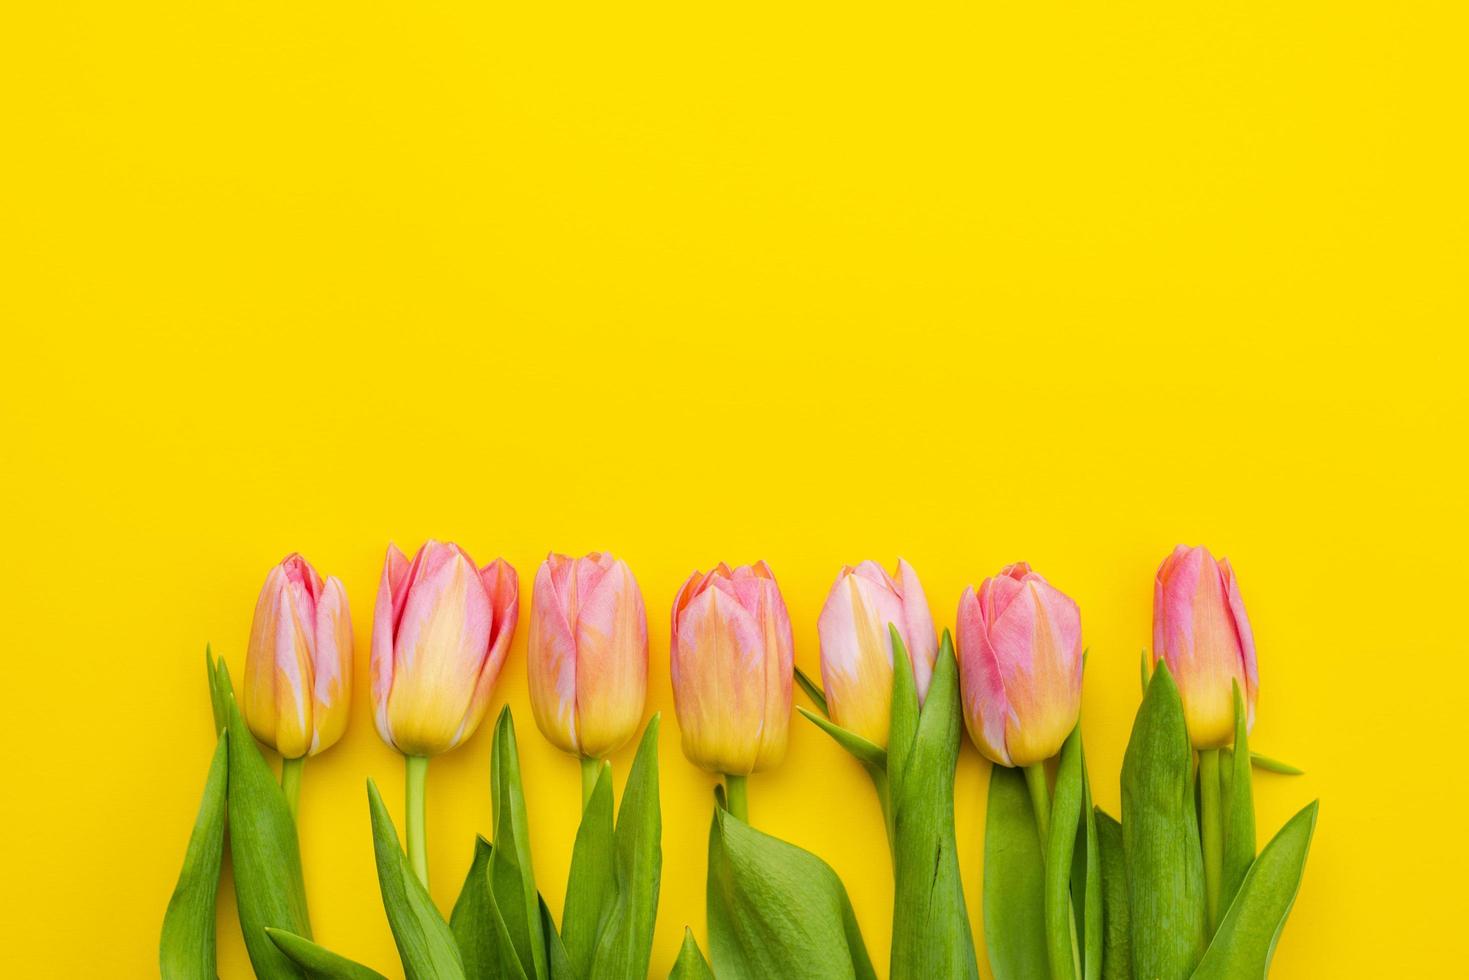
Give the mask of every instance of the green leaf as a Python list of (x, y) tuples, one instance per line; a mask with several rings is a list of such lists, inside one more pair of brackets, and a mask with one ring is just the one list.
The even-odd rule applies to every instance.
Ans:
[(576, 980), (580, 975), (574, 971), (564, 943), (558, 934), (548, 906), (542, 896), (538, 896), (540, 908), (543, 936), (547, 952), (548, 969), (550, 980)]
[(993, 765), (990, 771), (985, 836), (983, 905), (984, 933), (994, 980), (1027, 980), (1049, 977), (1044, 911), (1045, 880), (1044, 861), (1031, 801), (1022, 769)]
[(410, 868), (391, 819), (374, 782), (368, 779), (368, 792), (376, 863), (382, 899), (389, 922), (408, 980), (465, 980), (462, 960), (449, 925), (441, 917), (427, 891)]
[(861, 736), (837, 725), (823, 716), (798, 706), (797, 710), (806, 718), (823, 730), (835, 741), (865, 766), (885, 769), (887, 765), (887, 754), (883, 749)]
[(1143, 978), (1166, 980), (1187, 977), (1201, 958), (1206, 944), (1206, 916), (1201, 844), (1193, 791), (1192, 754), (1179, 693), (1165, 662), (1158, 663), (1133, 726), (1122, 769), (1122, 823), (1129, 892), (1129, 914), (1134, 975)]
[(296, 827), (284, 796), (268, 764), (261, 755), (241, 715), (223, 660), (216, 660), (217, 679), (228, 716), (228, 816), (230, 851), (240, 925), (251, 963), (259, 980), (300, 980), (303, 971), (270, 940), (264, 930), (269, 927), (282, 929), (309, 939), (311, 935)]
[(1146, 695), (1149, 682), (1149, 660), (1147, 650), (1142, 650), (1140, 658), (1140, 676), (1142, 693)]
[(794, 666), (795, 681), (819, 709), (823, 716), (829, 717), (830, 713), (827, 700), (822, 689), (816, 682), (803, 672), (799, 666)]
[(1064, 743), (1061, 752), (1051, 810), (1049, 833), (1046, 848), (1044, 902), (1048, 958), (1052, 980), (1075, 980), (1076, 972), (1072, 946), (1076, 930), (1070, 887), (1077, 832), (1083, 805), (1081, 732), (1079, 722)]
[(1071, 870), (1071, 888), (1078, 935), (1083, 977), (1087, 980), (1099, 980), (1102, 960), (1103, 921), (1102, 912), (1102, 887), (1095, 816), (1084, 747), (1080, 746), (1080, 761), (1082, 792), (1082, 806), (1076, 834)]
[(331, 951), (311, 941), (284, 930), (267, 928), (266, 933), (275, 946), (303, 969), (310, 980), (388, 980), (383, 975), (374, 970)]
[(1274, 773), (1286, 775), (1303, 775), (1305, 771), (1300, 768), (1258, 753), (1252, 752), (1250, 756), (1252, 762), (1255, 767)]
[(707, 889), (709, 940), (715, 975), (722, 980), (763, 980), (800, 977), (806, 980), (873, 980), (876, 976), (857, 926), (845, 888), (829, 865), (811, 853), (756, 830), (723, 809), (716, 806), (710, 832)]
[(472, 863), (450, 917), (450, 927), (459, 949), (465, 975), (468, 980), (497, 980), (502, 977), (525, 977), (504, 921), (493, 901), (488, 872), (492, 856), (492, 845), (482, 837), (477, 837)]
[(206, 669), (210, 695), (214, 732), (218, 736), (228, 725), (228, 704), (233, 692), (222, 660), (214, 657), (210, 646), (206, 644)]
[(1277, 942), (1298, 892), (1316, 822), (1318, 803), (1312, 802), (1290, 820), (1266, 847), (1251, 867), (1234, 902), (1230, 905), (1208, 950), (1193, 976), (1194, 980), (1243, 980), (1266, 977)]
[(690, 928), (686, 927), (679, 955), (669, 976), (669, 980), (714, 980), (714, 975), (698, 946)]
[(561, 936), (576, 977), (588, 977), (600, 924), (616, 893), (612, 778), (610, 765), (604, 763), (580, 823), (573, 849), (563, 912)]
[(1125, 863), (1122, 824), (1098, 808), (1094, 812), (1097, 832), (1098, 852), (1102, 886), (1102, 918), (1104, 925), (1101, 980), (1132, 980), (1129, 920), (1129, 899)]
[(1233, 751), (1222, 764), (1224, 844), (1219, 900), (1219, 909), (1228, 909), (1256, 856), (1255, 821), (1251, 781), (1252, 774), (1247, 739), (1247, 714), (1239, 688), (1235, 683), (1233, 690), (1235, 721), (1235, 741)]
[(228, 738), (220, 737), (207, 774), (204, 792), (187, 846), (182, 868), (164, 917), (160, 945), (160, 967), (163, 980), (215, 980), (217, 975), (216, 956), (216, 900), (221, 871), (227, 801), (228, 759)]
[(495, 827), (494, 843), (488, 873), (495, 906), (503, 918), (521, 966), (527, 977), (547, 980), (548, 974), (545, 945), (541, 938), (539, 895), (535, 885), (530, 853), (528, 824), (514, 724), (507, 705), (498, 716), (492, 746), (492, 799)]
[(888, 752), (888, 766), (891, 796), (896, 799), (900, 792), (902, 779), (908, 768), (907, 757), (913, 746), (920, 722), (920, 706), (909, 658), (903, 641), (895, 626), (890, 625), (890, 640), (893, 652), (893, 685)]
[(658, 751), (660, 716), (655, 714), (647, 725), (626, 783), (615, 830), (616, 856), (616, 895), (599, 932), (589, 977), (647, 977), (661, 880), (661, 814), (659, 798)]
[[(891, 744), (889, 752), (895, 882), (891, 980), (978, 977), (977, 961), (960, 877), (954, 822), (954, 779), (962, 730), (956, 662), (950, 635), (945, 631), (934, 667), (931, 684), (909, 747), (898, 756)], [(912, 699), (912, 676), (903, 642), (893, 629), (894, 671), (894, 745), (901, 736), (897, 724), (901, 703)]]

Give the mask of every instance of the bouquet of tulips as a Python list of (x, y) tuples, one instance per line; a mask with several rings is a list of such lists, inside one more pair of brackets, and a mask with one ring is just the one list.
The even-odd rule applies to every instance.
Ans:
[[(1178, 548), (1156, 576), (1153, 662), (1123, 767), (1121, 821), (1093, 807), (1079, 721), (1084, 653), (1077, 604), (1021, 562), (962, 595), (955, 634), (937, 632), (917, 573), (901, 560), (894, 575), (872, 562), (842, 569), (819, 617), (821, 684), (795, 667), (792, 627), (777, 581), (765, 563), (693, 573), (672, 603), (670, 657), (676, 712), (685, 756), (715, 776), (707, 867), (706, 946), (687, 928), (672, 978), (876, 978), (846, 890), (834, 870), (815, 854), (757, 830), (749, 821), (748, 778), (781, 762), (797, 683), (814, 705), (798, 709), (854, 757), (870, 777), (884, 818), (895, 882), (890, 976), (896, 980), (979, 977), (978, 960), (963, 893), (952, 796), (964, 728), (992, 765), (984, 846), (984, 936), (996, 980), (1264, 977), (1303, 870), (1317, 805), (1307, 806), (1257, 856), (1250, 782), (1254, 766), (1289, 771), (1247, 749), (1258, 686), (1252, 635), (1231, 567), (1200, 548)], [(370, 655), (375, 728), (406, 760), (402, 839), (374, 782), (366, 784), (375, 858), (386, 918), (409, 979), (631, 980), (648, 976), (662, 868), (656, 714), (646, 725), (616, 808), (609, 755), (637, 734), (646, 700), (648, 633), (642, 594), (629, 566), (609, 555), (549, 556), (536, 572), (528, 638), (528, 686), (535, 722), (547, 740), (581, 761), (583, 808), (559, 920), (537, 891), (514, 722), (504, 708), (492, 732), (491, 834), (466, 843), (467, 874), (447, 918), (428, 895), (426, 783), (429, 759), (467, 741), (482, 722), (518, 621), (518, 576), (502, 559), (481, 568), (457, 545), (428, 541), (412, 559), (390, 546), (376, 598)], [(194, 980), (215, 977), (215, 905), (227, 835), (241, 930), (258, 978), (378, 978), (381, 974), (315, 942), (310, 926), (295, 821), (304, 760), (330, 747), (346, 731), (352, 683), (352, 632), (344, 588), (295, 554), (270, 571), (257, 604), (238, 695), (223, 661), (205, 654), (217, 745), (161, 938), (161, 976)], [(281, 757), (278, 779), (260, 745)]]

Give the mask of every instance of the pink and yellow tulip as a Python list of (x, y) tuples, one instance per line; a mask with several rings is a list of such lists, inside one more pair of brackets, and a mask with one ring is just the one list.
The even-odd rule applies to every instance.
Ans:
[(407, 756), (431, 756), (453, 749), (472, 735), (484, 715), (518, 619), (518, 580), (514, 569), (500, 558), (481, 569), (459, 545), (429, 540), (411, 560), (390, 544), (376, 600), (371, 653), (372, 693), (376, 726), (382, 738)]
[(344, 734), (350, 713), (353, 637), (347, 598), (341, 582), (332, 576), (324, 580), (302, 556), (293, 553), (271, 569), (257, 601), (248, 645), (241, 708), (252, 734), (290, 760), (317, 754), (334, 744)]
[(960, 599), (957, 621), (957, 647), (964, 714), (969, 733), (982, 754), (999, 765), (1022, 767), (1034, 765), (1056, 755), (1079, 718), (1082, 678), (1082, 646), (1079, 610), (1075, 602), (1022, 562), (1008, 566), (997, 576), (984, 580), (977, 595), (971, 586)]
[(709, 573), (694, 573), (679, 591), (672, 612), (671, 668), (673, 688), (684, 753), (693, 763), (713, 772), (739, 776), (772, 768), (782, 760), (786, 750), (792, 702), (793, 664), (793, 635), (784, 600), (769, 567), (763, 562), (731, 569), (723, 563)]
[(640, 722), (646, 697), (648, 639), (645, 609), (638, 583), (625, 562), (603, 553), (591, 553), (581, 559), (552, 553), (539, 567), (534, 583), (527, 656), (530, 699), (536, 722), (547, 739), (564, 751), (591, 759), (601, 759), (629, 740)]
[(871, 560), (842, 568), (818, 619), (823, 684), (832, 721), (883, 748), (888, 742), (892, 692), (893, 652), (889, 626), (895, 627), (905, 643), (920, 701), (926, 696), (938, 650), (937, 636), (922, 585), (912, 567), (900, 558), (895, 577)]
[(1164, 658), (1178, 687), (1183, 702), (1187, 727), (1194, 746), (1202, 751), (1229, 745), (1234, 737), (1233, 686), (1238, 683), (1246, 707), (1248, 723), (1252, 725), (1258, 690), (1258, 676), (1253, 635), (1233, 570), (1227, 559), (1215, 559), (1206, 548), (1179, 545), (1160, 567), (1155, 578), (1153, 631), (1155, 660)]

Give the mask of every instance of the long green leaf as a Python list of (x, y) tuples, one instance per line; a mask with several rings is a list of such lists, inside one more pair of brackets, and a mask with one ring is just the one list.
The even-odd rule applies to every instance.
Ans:
[[(956, 663), (951, 638), (945, 631), (928, 691), (911, 744), (899, 760), (890, 744), (890, 776), (895, 877), (893, 934), (890, 977), (894, 980), (978, 977), (977, 961), (960, 877), (953, 810), (954, 780), (962, 729)], [(900, 702), (909, 700), (912, 681), (907, 652), (898, 634), (893, 629), (895, 730)]]
[(1045, 878), (1043, 853), (1037, 833), (1031, 801), (1022, 769), (993, 765), (990, 771), (985, 834), (983, 909), (984, 931), (991, 970), (996, 980), (1030, 980), (1049, 976), (1044, 911)]
[(1219, 909), (1227, 909), (1237, 893), (1256, 855), (1255, 818), (1251, 782), (1252, 772), (1247, 737), (1247, 714), (1237, 683), (1233, 690), (1235, 721), (1235, 743), (1227, 764), (1221, 767), (1222, 773), (1227, 772), (1224, 782), (1226, 789), (1223, 800), (1224, 812), (1224, 844), (1221, 888), (1219, 896)]
[(394, 826), (374, 781), (368, 779), (368, 792), (376, 863), (382, 899), (389, 923), (408, 980), (465, 980), (462, 960), (452, 930), (440, 915), (427, 891), (409, 867)]
[(1081, 825), (1078, 829), (1077, 846), (1078, 852), (1073, 861), (1072, 892), (1076, 905), (1084, 976), (1085, 980), (1100, 980), (1103, 957), (1103, 914), (1102, 881), (1096, 820), (1084, 747), (1081, 756), (1083, 804)]
[(459, 950), (466, 977), (470, 980), (496, 980), (508, 976), (524, 976), (505, 924), (493, 902), (488, 871), (492, 857), (492, 845), (482, 837), (477, 837), (472, 862), (450, 917), (450, 926)]
[(573, 848), (563, 911), (561, 936), (576, 977), (588, 977), (600, 925), (614, 898), (616, 891), (612, 776), (610, 766), (604, 763), (582, 817)]
[(920, 706), (915, 683), (905, 645), (895, 626), (890, 626), (890, 640), (894, 657), (893, 681), (888, 752), (888, 767), (891, 797), (895, 799), (900, 795), (903, 780), (908, 769), (908, 755), (912, 750), (920, 722)]
[(302, 970), (270, 940), (264, 929), (279, 928), (310, 940), (311, 936), (296, 827), (279, 785), (246, 726), (232, 691), (226, 666), (221, 659), (216, 662), (217, 675), (228, 716), (228, 817), (230, 850), (240, 924), (249, 957), (258, 980), (301, 980)]
[(228, 761), (228, 738), (220, 736), (208, 772), (203, 795), (188, 843), (181, 871), (164, 917), (160, 946), (160, 967), (163, 980), (216, 980), (216, 900), (221, 872), (227, 800)]
[(1075, 980), (1076, 976), (1073, 942), (1077, 935), (1070, 888), (1078, 827), (1084, 802), (1081, 749), (1081, 732), (1079, 722), (1064, 743), (1061, 752), (1051, 810), (1049, 832), (1046, 848), (1045, 907), (1046, 936), (1050, 973), (1053, 980)]
[(374, 970), (331, 951), (315, 943), (287, 931), (268, 928), (266, 932), (273, 943), (302, 969), (310, 980), (388, 980), (383, 975)]
[(1266, 977), (1280, 935), (1298, 892), (1317, 818), (1318, 803), (1313, 801), (1289, 821), (1264, 849), (1251, 867), (1234, 902), (1230, 905), (1208, 950), (1193, 976), (1194, 980), (1249, 980)]
[(1165, 662), (1158, 662), (1133, 727), (1122, 768), (1122, 823), (1129, 889), (1129, 914), (1134, 975), (1149, 980), (1179, 980), (1188, 976), (1202, 956), (1206, 944), (1205, 905), (1201, 845), (1193, 791), (1192, 754), (1179, 693)]
[(669, 976), (669, 980), (714, 980), (714, 975), (698, 946), (690, 928), (686, 927), (679, 955)]
[(886, 769), (887, 763), (886, 751), (863, 737), (839, 726), (825, 717), (798, 706), (797, 710), (806, 718), (829, 735), (839, 745), (866, 766)]
[(807, 980), (875, 980), (876, 976), (854, 919), (846, 890), (831, 867), (815, 855), (756, 830), (717, 806), (710, 830), (707, 891), (709, 943), (715, 975), (721, 980), (767, 980), (798, 977)]
[(548, 969), (545, 946), (541, 936), (539, 898), (532, 869), (527, 816), (514, 723), (507, 705), (497, 719), (492, 748), (492, 799), (494, 811), (495, 835), (489, 870), (489, 879), (496, 907), (503, 917), (526, 977), (548, 980)]
[(1256, 767), (1273, 773), (1285, 775), (1303, 775), (1305, 771), (1300, 768), (1253, 751), (1250, 755), (1252, 763)]
[(823, 690), (815, 681), (803, 672), (799, 666), (794, 666), (794, 673), (796, 682), (818, 708), (823, 716), (829, 717), (829, 705)]
[(616, 858), (616, 897), (600, 929), (589, 977), (647, 977), (661, 880), (661, 813), (659, 797), (658, 748), (660, 716), (655, 714), (646, 727), (626, 783), (615, 830)]
[(539, 900), (543, 938), (547, 952), (548, 972), (551, 980), (578, 980), (579, 975), (574, 970), (565, 946), (557, 931), (548, 906), (543, 896), (539, 896)]
[(1102, 885), (1102, 896), (1104, 932), (1102, 958), (1102, 980), (1132, 980), (1132, 965), (1128, 916), (1129, 904), (1122, 825), (1100, 809), (1094, 809)]

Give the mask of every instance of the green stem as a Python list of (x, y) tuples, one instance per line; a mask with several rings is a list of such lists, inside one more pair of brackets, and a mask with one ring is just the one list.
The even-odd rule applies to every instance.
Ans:
[(1032, 804), (1033, 811), (1042, 847), (1042, 853), (1045, 853), (1049, 832), (1050, 801), (1044, 762), (1024, 767), (1024, 773)]
[(895, 828), (892, 810), (890, 786), (888, 774), (885, 769), (875, 766), (864, 766), (867, 770), (878, 796), (884, 820), (891, 858), (896, 872), (896, 857), (894, 833)]
[(1221, 886), (1223, 853), (1223, 828), (1220, 796), (1219, 749), (1200, 750), (1198, 776), (1200, 782), (1201, 826), (1204, 865), (1206, 901), (1210, 932), (1217, 928), (1219, 917), (1219, 894)]
[(408, 856), (414, 872), (424, 887), (428, 888), (428, 872), (425, 819), (425, 799), (426, 777), (429, 761), (428, 757), (408, 755), (405, 759), (405, 792), (406, 802), (405, 826)]
[(297, 818), (300, 787), (302, 771), (304, 767), (305, 756), (293, 759), (283, 759), (281, 771), (281, 785), (293, 820)]
[(581, 757), (581, 773), (582, 805), (583, 813), (586, 810), (599, 779), (603, 763), (600, 759)]
[(730, 813), (742, 821), (748, 823), (747, 776), (726, 774), (725, 781), (727, 804), (727, 808)]

